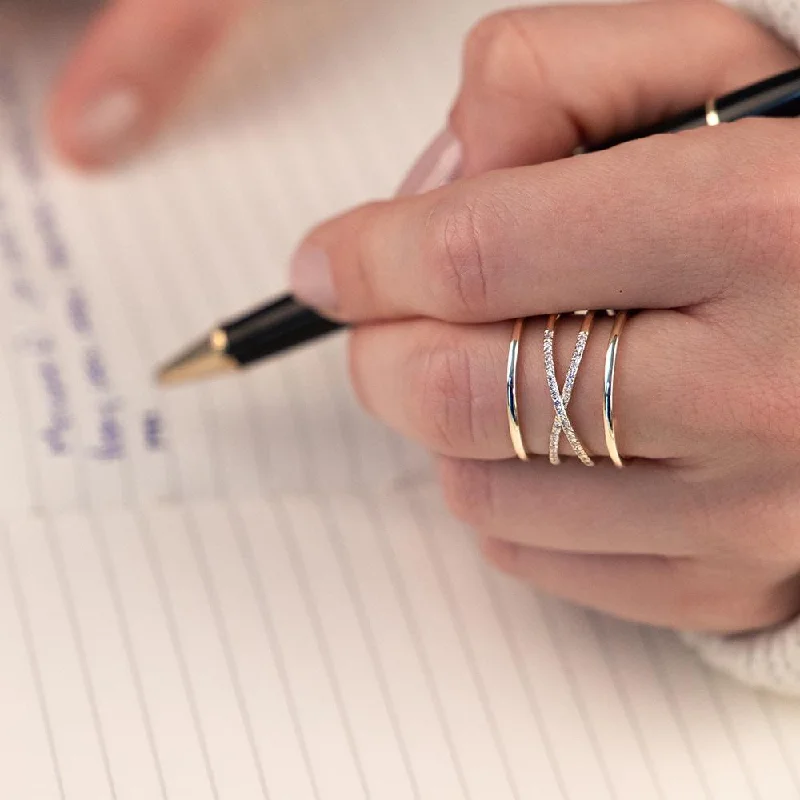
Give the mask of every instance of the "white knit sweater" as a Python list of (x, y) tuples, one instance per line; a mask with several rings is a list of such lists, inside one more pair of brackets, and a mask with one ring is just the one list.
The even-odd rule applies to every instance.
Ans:
[(748, 15), (779, 35), (800, 50), (800, 0), (722, 0), (725, 4), (738, 10)]
[[(711, 665), (750, 685), (800, 697), (800, 616), (781, 627), (750, 635), (734, 637), (723, 637), (698, 634), (683, 634), (683, 640)], [(800, 50), (800, 0), (723, 0), (726, 4), (748, 14), (777, 33)]]

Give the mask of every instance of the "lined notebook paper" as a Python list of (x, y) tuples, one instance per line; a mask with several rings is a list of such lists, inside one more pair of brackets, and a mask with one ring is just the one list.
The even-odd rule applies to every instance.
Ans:
[(800, 798), (800, 704), (746, 690), (706, 670), (668, 634), (623, 624), (539, 596), (482, 566), (471, 537), (444, 513), (424, 456), (361, 415), (347, 387), (343, 342), (337, 338), (237, 379), (161, 393), (150, 382), (154, 365), (210, 323), (284, 288), (287, 257), (306, 226), (358, 201), (391, 194), (405, 167), (436, 130), (456, 84), (460, 37), (494, 0), (338, 0), (307, 0), (264, 7), (155, 150), (117, 175), (85, 179), (55, 165), (40, 142), (38, 122), (45, 90), (83, 21), (2, 6), (0, 22), (0, 511), (0, 797), (18, 800), (318, 800), (700, 798)]

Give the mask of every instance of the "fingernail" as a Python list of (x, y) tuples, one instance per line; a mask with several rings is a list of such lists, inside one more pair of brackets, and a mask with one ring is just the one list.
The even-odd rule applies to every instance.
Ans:
[(337, 304), (336, 294), (331, 272), (330, 260), (323, 249), (306, 243), (299, 248), (292, 260), (290, 281), (292, 290), (296, 297), (309, 305), (322, 310), (334, 311)]
[(73, 146), (84, 157), (93, 161), (114, 162), (131, 155), (136, 148), (140, 137), (144, 106), (139, 93), (127, 88), (114, 88), (100, 95), (86, 106), (72, 128), (70, 139)]
[(460, 172), (462, 159), (462, 148), (460, 143), (449, 130), (444, 130), (433, 142), (417, 161), (408, 174), (397, 193), (400, 197), (424, 193), (440, 187), (458, 178)]

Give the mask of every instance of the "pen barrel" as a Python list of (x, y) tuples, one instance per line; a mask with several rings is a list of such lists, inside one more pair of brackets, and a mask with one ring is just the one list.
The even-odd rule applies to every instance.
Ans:
[(754, 116), (788, 118), (800, 116), (800, 68), (767, 79), (753, 86), (736, 91), (721, 98), (715, 103), (720, 122), (727, 122)]
[[(714, 124), (730, 122), (748, 117), (765, 117), (788, 118), (800, 116), (800, 68), (770, 77), (758, 83), (733, 92), (714, 101), (712, 106), (715, 116)], [(623, 143), (659, 134), (679, 132), (709, 126), (709, 108), (704, 104), (679, 115), (652, 125), (629, 132), (596, 145), (589, 145), (584, 149), (588, 152), (604, 150)]]
[(226, 352), (243, 366), (295, 348), (342, 328), (342, 324), (322, 317), (311, 309), (299, 303), (290, 295), (285, 295), (266, 307), (225, 323), (222, 328), (227, 338)]
[(605, 150), (624, 143), (646, 138), (654, 135), (678, 132), (703, 127), (707, 124), (705, 107), (699, 107), (685, 112), (679, 115), (646, 127), (637, 129), (620, 135), (594, 145), (588, 145), (584, 148), (584, 152), (595, 152)]

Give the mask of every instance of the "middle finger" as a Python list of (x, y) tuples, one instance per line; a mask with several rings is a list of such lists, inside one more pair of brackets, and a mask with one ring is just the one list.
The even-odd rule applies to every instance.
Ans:
[[(353, 322), (421, 316), (455, 322), (483, 323), (577, 308), (681, 308), (698, 305), (731, 291), (733, 278), (773, 257), (752, 242), (752, 219), (776, 224), (775, 197), (782, 198), (792, 177), (796, 120), (760, 120), (739, 121), (717, 128), (649, 138), (600, 152), (540, 165), (490, 173), (416, 197), (363, 207), (322, 225), (308, 237), (292, 264), (292, 289), (300, 299), (342, 320)], [(780, 164), (782, 175), (765, 180), (764, 150), (767, 135), (772, 174)]]

